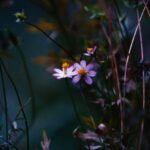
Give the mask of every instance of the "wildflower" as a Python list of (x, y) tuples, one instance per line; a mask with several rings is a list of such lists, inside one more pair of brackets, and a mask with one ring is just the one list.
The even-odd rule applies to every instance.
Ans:
[(16, 22), (24, 22), (27, 18), (26, 13), (25, 15), (24, 11), (20, 12), (18, 12), (14, 14), (16, 18)]
[(49, 150), (50, 144), (51, 142), (48, 138), (45, 130), (43, 130), (43, 141), (41, 141), (41, 144), (42, 150)]
[(74, 73), (75, 71), (75, 76), (73, 78), (73, 83), (75, 83), (79, 82), (79, 81), (83, 76), (84, 81), (89, 85), (90, 85), (94, 82), (93, 81), (91, 77), (95, 77), (96, 75), (96, 71), (92, 70), (94, 69), (94, 64), (90, 64), (86, 65), (86, 61), (85, 60), (81, 60), (80, 64), (76, 63), (74, 64), (75, 68), (75, 69)]
[(93, 55), (95, 52), (97, 47), (95, 45), (92, 49), (92, 46), (91, 48), (87, 48), (86, 53), (84, 53), (84, 55), (89, 56)]
[(66, 62), (62, 64), (62, 70), (57, 68), (54, 69), (55, 73), (52, 75), (54, 76), (58, 79), (65, 78), (72, 78), (73, 75), (75, 75), (74, 70), (74, 66), (70, 66), (69, 68), (69, 64)]

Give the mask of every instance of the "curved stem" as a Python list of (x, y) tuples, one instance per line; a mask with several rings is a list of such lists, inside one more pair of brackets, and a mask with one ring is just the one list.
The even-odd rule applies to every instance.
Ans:
[(76, 61), (76, 60), (72, 55), (69, 50), (68, 50), (65, 48), (55, 40), (42, 29), (36, 25), (29, 22), (25, 22), (25, 24), (29, 25), (35, 28), (44, 34), (48, 39), (54, 43), (60, 48), (69, 56), (71, 60)]
[[(145, 89), (145, 77), (144, 79), (145, 75), (144, 67), (143, 65), (142, 72), (142, 108), (144, 112), (145, 110), (145, 97), (146, 99), (145, 92), (146, 92)], [(143, 43), (142, 32), (141, 28), (141, 24), (139, 24), (139, 29), (138, 27), (139, 31), (140, 44), (141, 48), (141, 59), (143, 63), (144, 58), (144, 54)], [(138, 147), (138, 150), (142, 149), (141, 148), (142, 141), (144, 128), (144, 118), (142, 118), (141, 127), (140, 131), (140, 135)], [(139, 12), (137, 7), (137, 18), (139, 22)]]
[(148, 0), (147, 0), (146, 5), (143, 9), (138, 21), (138, 23), (135, 29), (134, 34), (132, 38), (130, 46), (128, 52), (125, 64), (124, 75), (123, 79), (124, 83), (122, 84), (124, 84), (123, 95), (123, 99), (125, 99), (126, 93), (126, 86), (127, 74), (127, 70), (130, 57), (131, 52), (135, 38), (139, 27), (139, 25), (141, 21), (143, 16), (146, 9), (147, 3), (148, 5)]
[[(2, 84), (2, 88), (4, 100), (5, 110), (5, 117), (6, 131), (6, 141), (8, 144), (8, 106), (6, 92), (4, 78), (2, 67), (0, 64), (0, 71)], [(7, 147), (7, 150), (9, 150), (9, 147)]]
[(22, 60), (23, 64), (27, 79), (29, 87), (30, 93), (32, 100), (32, 109), (33, 115), (32, 113), (33, 117), (32, 115), (33, 120), (34, 120), (36, 116), (35, 103), (35, 97), (33, 89), (31, 80), (29, 72), (26, 61), (25, 57), (22, 50), (20, 46), (19, 45), (17, 46), (16, 47), (19, 53)]
[(13, 87), (15, 91), (19, 105), (21, 106), (19, 107), (23, 109), (21, 109), (25, 122), (26, 131), (27, 143), (27, 150), (29, 150), (29, 128), (28, 124), (27, 117), (23, 108), (23, 107), (19, 93), (17, 88), (15, 84), (15, 83), (7, 70), (7, 69), (4, 64), (1, 58), (0, 60), (1, 66), (2, 66), (5, 72)]

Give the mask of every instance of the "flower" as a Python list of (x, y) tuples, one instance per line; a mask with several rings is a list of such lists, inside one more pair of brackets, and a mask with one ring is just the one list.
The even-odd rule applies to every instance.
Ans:
[(74, 70), (75, 75), (75, 77), (74, 75), (72, 82), (73, 80), (73, 84), (74, 83), (80, 82), (79, 81), (83, 76), (84, 81), (89, 85), (90, 85), (94, 82), (93, 81), (91, 77), (95, 77), (96, 75), (96, 71), (92, 70), (94, 69), (94, 64), (91, 64), (91, 63), (87, 65), (86, 66), (86, 62), (85, 60), (81, 60), (79, 65), (79, 63), (76, 63), (74, 64), (75, 68), (75, 72)]
[(93, 55), (95, 52), (97, 47), (95, 45), (92, 49), (92, 47), (86, 49), (86, 53), (84, 53), (84, 55), (89, 56)]
[(74, 66), (70, 66), (69, 68), (69, 64), (66, 62), (62, 64), (62, 70), (57, 68), (54, 69), (55, 73), (52, 75), (54, 76), (58, 79), (65, 78), (72, 78), (73, 75), (75, 75), (74, 68)]
[(24, 22), (27, 18), (27, 17), (23, 10), (21, 11), (23, 12), (18, 12), (14, 14), (16, 18), (16, 22)]

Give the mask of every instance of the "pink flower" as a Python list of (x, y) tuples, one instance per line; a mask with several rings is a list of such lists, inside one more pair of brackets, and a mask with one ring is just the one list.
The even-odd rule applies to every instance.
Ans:
[(75, 76), (74, 76), (72, 81), (74, 82), (72, 83), (76, 83), (79, 82), (81, 78), (83, 78), (85, 82), (89, 85), (91, 85), (93, 83), (93, 79), (90, 77), (95, 77), (96, 75), (96, 71), (92, 70), (94, 69), (94, 64), (89, 64), (87, 65), (85, 60), (81, 60), (80, 63), (79, 65), (79, 63), (75, 63), (74, 65), (75, 69), (74, 74), (75, 72)]
[(95, 52), (97, 47), (95, 46), (92, 48), (87, 48), (86, 53), (84, 53), (84, 55), (89, 56), (93, 55)]

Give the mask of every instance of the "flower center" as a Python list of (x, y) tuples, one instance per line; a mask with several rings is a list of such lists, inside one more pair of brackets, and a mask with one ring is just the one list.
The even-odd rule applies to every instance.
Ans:
[(62, 64), (62, 69), (63, 67), (64, 74), (67, 74), (67, 70), (69, 66), (69, 63), (66, 62)]
[(83, 68), (82, 68), (78, 70), (78, 74), (83, 75), (87, 74), (88, 71)]
[(91, 53), (95, 50), (93, 48), (87, 48), (87, 52)]

